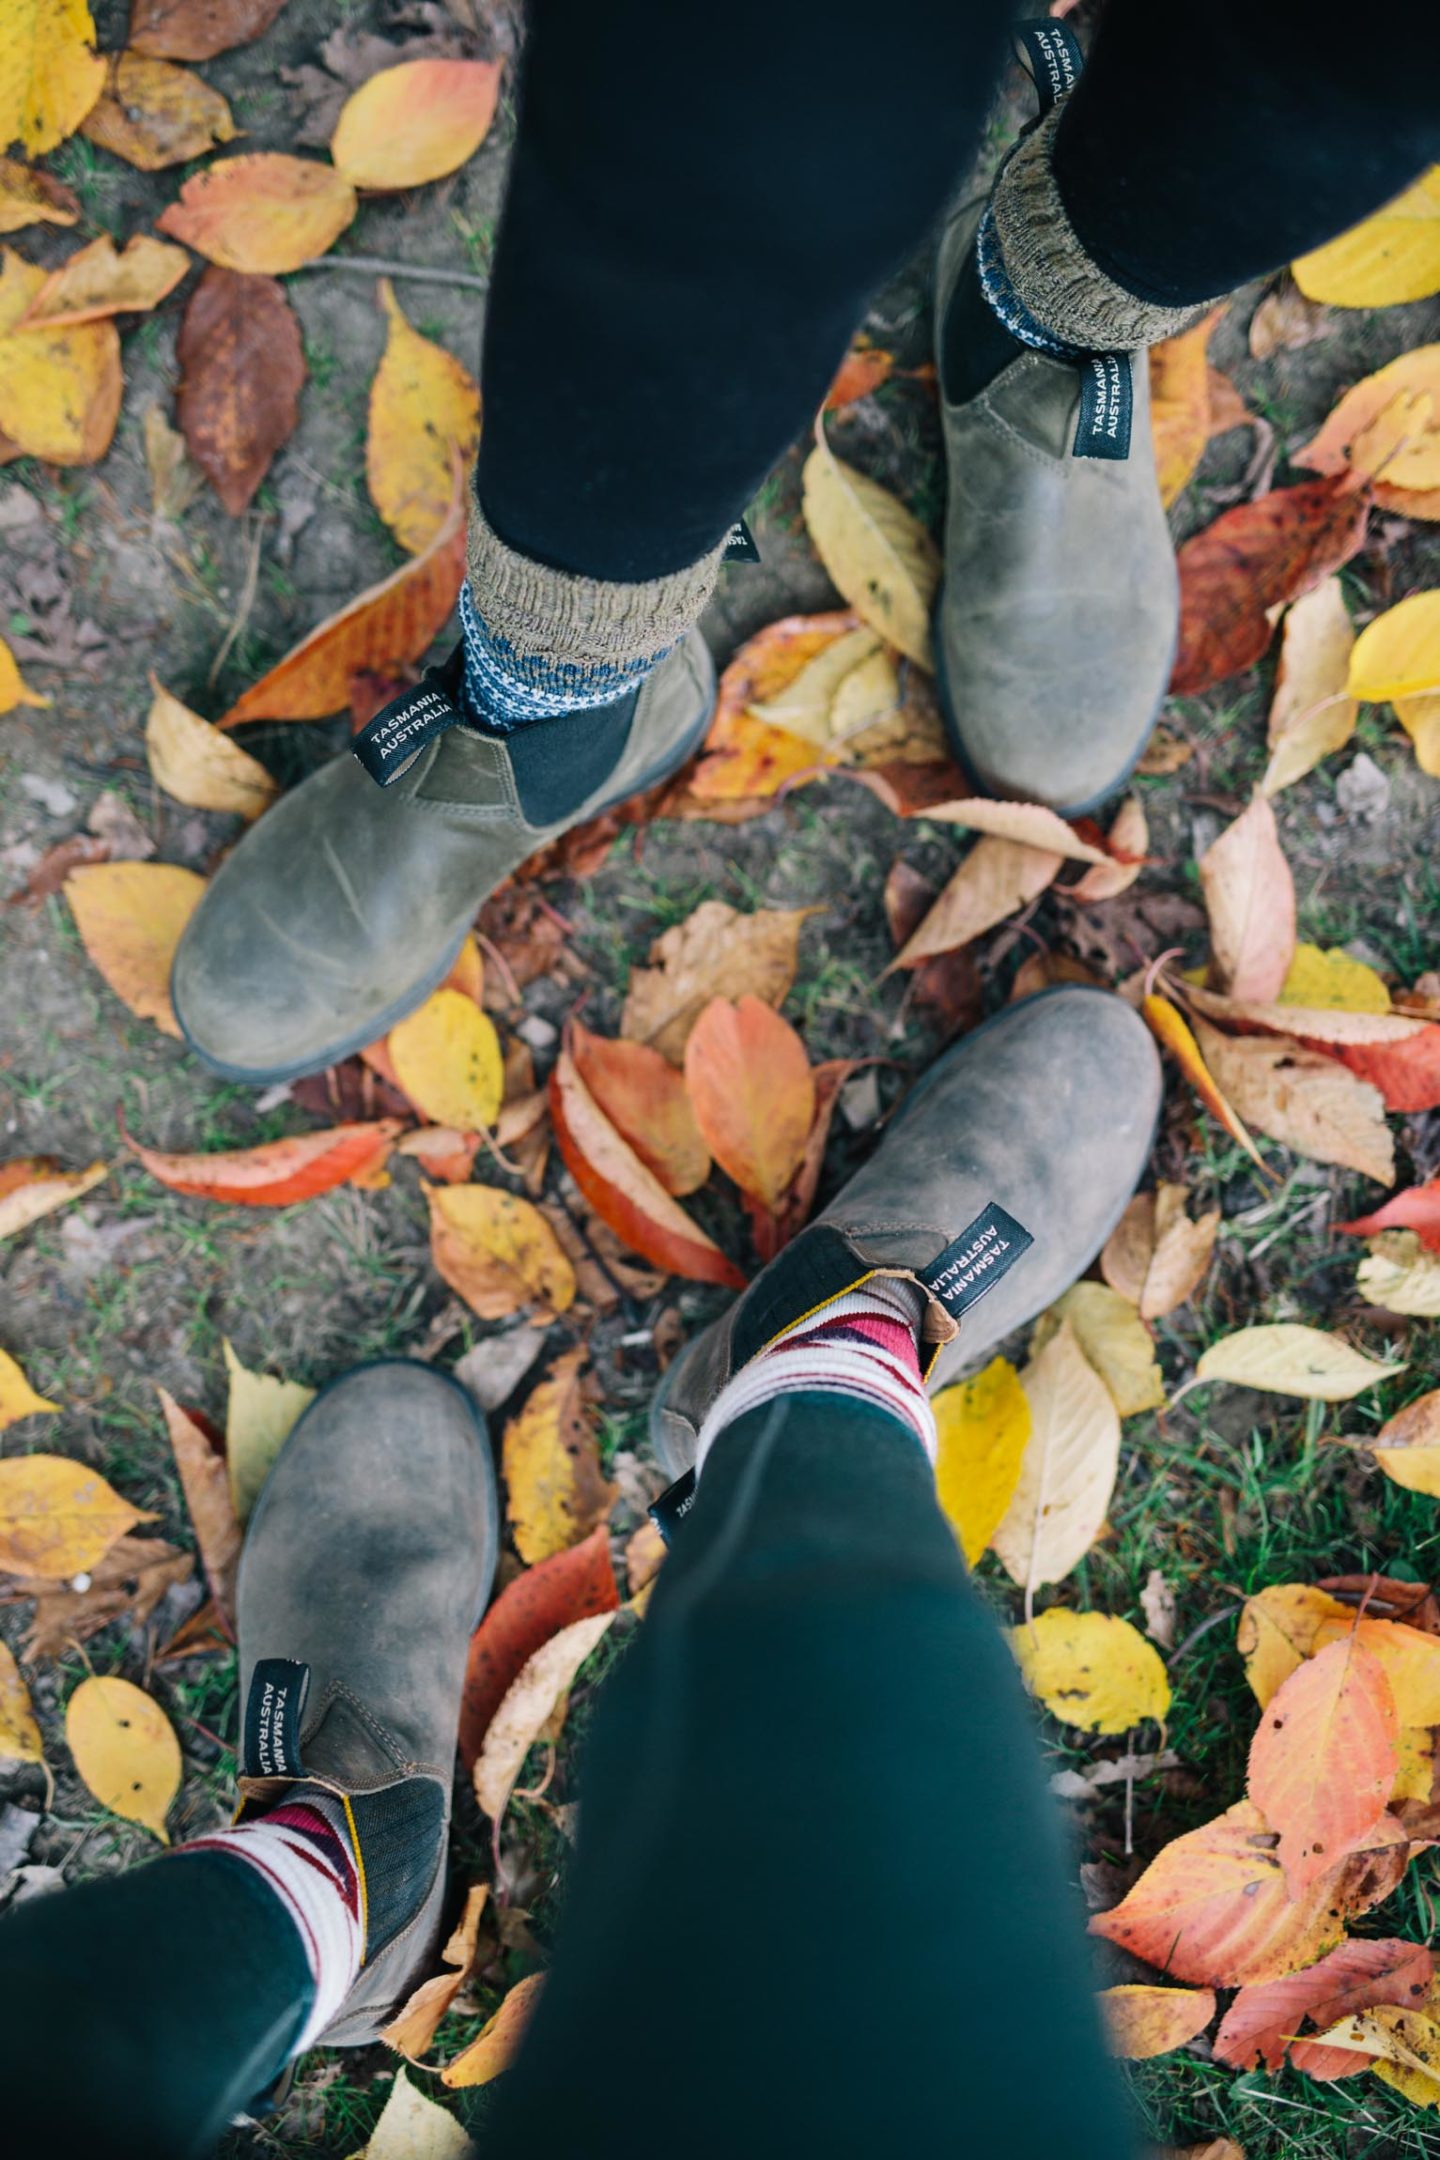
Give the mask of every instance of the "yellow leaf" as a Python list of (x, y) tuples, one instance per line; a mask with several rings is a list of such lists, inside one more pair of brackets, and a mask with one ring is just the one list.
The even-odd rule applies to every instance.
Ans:
[(526, 1661), (491, 1720), (474, 1767), (474, 1788), (480, 1807), (496, 1822), (503, 1815), (512, 1788), (527, 1753), (616, 1615), (613, 1611), (585, 1617), (560, 1630)]
[(369, 2142), (352, 2160), (471, 2160), (476, 2148), (458, 2120), (410, 2083), (403, 2070), (398, 2073)]
[(1359, 430), (1349, 448), (1349, 461), (1354, 471), (1385, 486), (1420, 493), (1440, 487), (1440, 433), (1436, 426), (1437, 409), (1434, 394), (1428, 390), (1402, 390), (1365, 426)]
[(99, 1162), (80, 1172), (68, 1173), (59, 1171), (48, 1158), (19, 1158), (0, 1164), (0, 1240), (15, 1234), (32, 1222), (84, 1195), (108, 1175), (107, 1166)]
[(396, 301), (389, 279), (380, 279), (377, 292), (388, 323), (386, 346), (370, 390), (366, 458), (367, 480), (372, 500), (401, 545), (413, 554), (423, 551), (445, 524), (452, 502), (455, 459), (468, 471), (480, 438), (480, 400), (478, 384), (459, 360), (412, 328)]
[(503, 1318), (529, 1303), (551, 1313), (565, 1312), (575, 1300), (575, 1273), (545, 1217), (527, 1200), (485, 1185), (423, 1186), (430, 1207), (432, 1258), (442, 1277), (481, 1318)]
[(81, 213), (77, 197), (48, 174), (33, 170), (19, 161), (0, 156), (0, 234), (15, 231), (34, 223), (46, 223), (64, 227), (73, 226)]
[(115, 994), (138, 1017), (153, 1020), (162, 1032), (178, 1038), (180, 1032), (170, 1002), (169, 981), (175, 950), (204, 889), (204, 880), (189, 869), (151, 862), (123, 861), (82, 866), (69, 873), (64, 886), (85, 951)]
[(1265, 1708), (1283, 1683), (1314, 1652), (1319, 1629), (1332, 1620), (1348, 1625), (1355, 1619), (1352, 1610), (1327, 1593), (1309, 1585), (1283, 1584), (1268, 1586), (1245, 1601), (1237, 1627), (1236, 1649), (1245, 1661), (1246, 1677), (1261, 1709)]
[(106, 65), (94, 52), (95, 27), (87, 0), (7, 0), (0, 29), (0, 150), (19, 140), (30, 156), (47, 153), (77, 129), (102, 92)]
[(1326, 950), (1304, 943), (1298, 945), (1277, 1002), (1313, 1008), (1379, 1013), (1391, 1011), (1391, 996), (1381, 977), (1374, 970), (1337, 947)]
[(1343, 474), (1347, 469), (1366, 479), (1378, 505), (1420, 519), (1440, 519), (1440, 486), (1429, 481), (1440, 449), (1440, 343), (1415, 346), (1347, 390), (1312, 440), (1294, 454), (1296, 462), (1325, 474)]
[(1369, 1241), (1368, 1255), (1357, 1266), (1357, 1290), (1369, 1304), (1409, 1317), (1440, 1318), (1440, 1254), (1425, 1247), (1415, 1231), (1405, 1230), (1383, 1233)]
[(1188, 484), (1213, 430), (1207, 345), (1222, 309), (1213, 309), (1186, 331), (1151, 348), (1148, 357), (1152, 434), (1162, 503), (1168, 508)]
[(496, 107), (501, 69), (499, 62), (446, 58), (427, 58), (398, 63), (372, 76), (350, 95), (342, 109), (330, 146), (334, 164), (358, 189), (389, 190), (413, 187), (441, 178), (465, 164), (486, 138)]
[(516, 1549), (530, 1565), (580, 1542), (607, 1516), (619, 1489), (606, 1481), (601, 1470), (589, 1402), (580, 1382), (580, 1370), (586, 1354), (583, 1345), (560, 1358), (505, 1427), (502, 1455), (509, 1519)]
[(1355, 697), (1375, 701), (1397, 701), (1440, 690), (1440, 588), (1411, 595), (1377, 617), (1360, 634), (1351, 655), (1347, 687)]
[(30, 1386), (17, 1362), (5, 1351), (0, 1350), (0, 1431), (28, 1415), (57, 1412), (61, 1405), (38, 1395)]
[(38, 708), (48, 707), (52, 702), (49, 696), (35, 692), (25, 681), (10, 649), (4, 640), (0, 638), (0, 716), (22, 705)]
[(1137, 1984), (1124, 1984), (1105, 1989), (1099, 1997), (1111, 2051), (1122, 2060), (1146, 2060), (1171, 2052), (1195, 2038), (1208, 2025), (1216, 2010), (1216, 1995), (1211, 1991)]
[(152, 703), (146, 726), (146, 751), (152, 777), (167, 794), (188, 806), (213, 811), (232, 812), (253, 821), (278, 794), (278, 785), (266, 769), (228, 736), (195, 713), (165, 689), (151, 673)]
[(1268, 797), (1299, 780), (1325, 757), (1343, 747), (1355, 730), (1357, 701), (1345, 695), (1350, 657), (1355, 641), (1338, 576), (1329, 577), (1291, 604), (1284, 617), (1281, 653), (1268, 723), (1269, 764), (1261, 788)]
[(95, 1798), (111, 1812), (142, 1825), (166, 1844), (165, 1817), (179, 1790), (182, 1773), (181, 1751), (173, 1729), (159, 1705), (139, 1688), (120, 1677), (85, 1678), (70, 1698), (66, 1711), (66, 1739), (78, 1773)]
[(18, 328), (27, 330), (79, 325), (122, 313), (149, 312), (185, 277), (191, 260), (183, 249), (137, 233), (119, 253), (107, 234), (83, 247), (47, 276), (28, 306)]
[(193, 70), (128, 49), (111, 57), (105, 91), (80, 129), (86, 139), (141, 170), (153, 171), (200, 157), (219, 144), (233, 140), (237, 133), (227, 100)]
[(1029, 1403), (1014, 1367), (1002, 1357), (996, 1357), (979, 1374), (938, 1392), (933, 1402), (938, 1435), (936, 1474), (938, 1499), (961, 1545), (967, 1563), (973, 1567), (984, 1553), (1013, 1498), (1031, 1428)]
[(926, 670), (934, 670), (929, 618), (942, 573), (939, 553), (929, 533), (896, 497), (870, 478), (834, 457), (822, 433), (805, 464), (802, 477), (804, 517), (814, 545), (835, 586), (863, 618), (891, 644)]
[(1377, 1465), (1394, 1484), (1440, 1499), (1440, 1389), (1426, 1393), (1387, 1421), (1371, 1445)]
[(1422, 299), (1440, 289), (1440, 167), (1433, 167), (1388, 205), (1338, 238), (1296, 260), (1291, 269), (1296, 283), (1308, 299), (1351, 308), (1376, 308)]
[(1096, 1612), (1078, 1613), (1054, 1606), (1030, 1622), (1010, 1630), (1010, 1642), (1029, 1690), (1055, 1717), (1084, 1731), (1108, 1735), (1124, 1732), (1144, 1719), (1164, 1720), (1172, 1697), (1163, 1660), (1156, 1649), (1125, 1619)]
[(221, 266), (243, 273), (273, 275), (288, 273), (323, 255), (356, 216), (357, 200), (352, 185), (332, 166), (278, 152), (247, 153), (217, 161), (187, 179), (178, 198), (155, 221), (156, 227)]
[(1440, 778), (1440, 691), (1392, 700), (1395, 714), (1411, 738), (1420, 770), (1431, 777)]
[(1064, 1320), (1020, 1376), (1030, 1409), (1032, 1428), (1014, 1497), (991, 1542), (1011, 1578), (1028, 1591), (1065, 1576), (1089, 1548), (1102, 1528), (1118, 1465), (1121, 1424), (1112, 1399), (1084, 1355), (1069, 1320)]
[(52, 463), (71, 465), (95, 462), (109, 449), (123, 391), (118, 334), (111, 321), (21, 331), (19, 321), (47, 281), (47, 273), (6, 248), (0, 261), (0, 430), (20, 450)]
[(0, 1642), (0, 1761), (42, 1763), (44, 1759), (40, 1730), (34, 1714), (29, 1694), (13, 1654), (5, 1643)]
[(1165, 1407), (1165, 1383), (1154, 1353), (1154, 1341), (1134, 1302), (1104, 1283), (1082, 1282), (1075, 1285), (1038, 1321), (1031, 1351), (1039, 1351), (1065, 1318), (1071, 1322), (1083, 1353), (1106, 1386), (1122, 1418)]
[(1418, 2010), (1382, 2005), (1343, 2019), (1314, 2038), (1314, 2045), (1338, 2048), (1370, 2057), (1374, 2073), (1416, 2105), (1440, 2108), (1440, 2025)]
[(120, 1497), (94, 1469), (64, 1457), (38, 1453), (0, 1460), (0, 1570), (60, 1581), (91, 1570), (115, 1542), (138, 1523), (154, 1519), (152, 1511), (139, 1510)]
[(389, 1033), (388, 1050), (400, 1086), (427, 1119), (469, 1133), (492, 1127), (500, 1109), (504, 1091), (504, 1060), (494, 1023), (468, 995), (443, 986)]
[(1294, 1322), (1247, 1327), (1219, 1340), (1204, 1353), (1196, 1366), (1196, 1380), (1221, 1380), (1263, 1391), (1328, 1402), (1346, 1401), (1405, 1370), (1404, 1362), (1382, 1362), (1366, 1357), (1335, 1336)]
[(765, 700), (744, 707), (749, 716), (824, 748), (830, 747), (835, 731), (835, 704), (843, 684), (865, 663), (883, 652), (882, 641), (873, 629), (862, 627), (841, 634), (822, 647), (784, 687)]
[(226, 1424), (226, 1452), (236, 1519), (244, 1526), (272, 1465), (298, 1419), (315, 1398), (316, 1390), (245, 1368), (227, 1338), (222, 1345), (229, 1383)]
[(1398, 1760), (1396, 1780), (1391, 1797), (1392, 1806), (1407, 1799), (1429, 1801), (1433, 1791), (1435, 1771), (1434, 1749), (1435, 1733), (1431, 1727), (1402, 1726), (1397, 1739)]
[(534, 2011), (545, 1978), (543, 1972), (527, 1975), (512, 1988), (477, 2037), (442, 2071), (442, 2083), (451, 2088), (482, 2086), (510, 2067)]

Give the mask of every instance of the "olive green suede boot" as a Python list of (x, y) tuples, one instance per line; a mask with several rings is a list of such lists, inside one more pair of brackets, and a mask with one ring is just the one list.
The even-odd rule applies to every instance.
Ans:
[[(502, 736), (454, 723), (425, 741), (426, 700), (459, 699), (453, 669), (399, 703), (405, 715), (418, 715), (419, 750), (372, 723), (369, 770), (352, 754), (338, 757), (285, 796), (250, 829), (216, 874), (182, 937), (172, 972), (171, 995), (182, 1036), (205, 1064), (225, 1078), (262, 1086), (322, 1070), (382, 1035), (442, 983), (481, 902), (531, 855), (577, 824), (665, 779), (699, 749), (714, 702), (714, 670), (704, 641), (693, 628), (622, 705), (535, 721)], [(376, 782), (391, 751), (397, 771)]]
[(397, 1360), (360, 1367), (326, 1387), (297, 1423), (271, 1470), (249, 1523), (238, 1574), (237, 1627), (244, 1720), (240, 1782), (246, 1805), (273, 1806), (309, 1787), (342, 1798), (359, 1860), (364, 1941), (359, 1978), (320, 2040), (327, 2045), (365, 2045), (402, 2005), (432, 1958), (445, 1904), (447, 1839), (462, 1687), (469, 1639), (489, 1597), (498, 1553), (498, 1509), (493, 1462), (483, 1424), (463, 1389), (428, 1366)]
[(802, 1317), (877, 1274), (902, 1277), (925, 1293), (920, 1362), (933, 1389), (985, 1359), (999, 1341), (1047, 1307), (1086, 1270), (1116, 1223), (1142, 1177), (1163, 1095), (1158, 1055), (1148, 1029), (1131, 1007), (1107, 992), (1065, 985), (1012, 1005), (943, 1056), (917, 1084), (887, 1128), (873, 1157), (813, 1223), (764, 1269), (724, 1316), (689, 1344), (668, 1370), (652, 1410), (651, 1438), (661, 1464), (677, 1479), (694, 1463), (698, 1432), (709, 1407), (736, 1370)]

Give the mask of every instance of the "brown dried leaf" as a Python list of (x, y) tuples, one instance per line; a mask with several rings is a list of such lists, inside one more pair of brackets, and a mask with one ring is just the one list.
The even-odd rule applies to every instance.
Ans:
[(892, 962), (891, 969), (915, 967), (920, 961), (965, 945), (1034, 899), (1054, 881), (1064, 858), (1059, 854), (986, 834), (972, 847), (924, 920)]
[(1205, 1060), (1219, 1087), (1245, 1123), (1310, 1159), (1349, 1168), (1389, 1186), (1395, 1179), (1394, 1142), (1380, 1092), (1331, 1059), (1306, 1050), (1301, 1043), (1283, 1038), (1229, 1037), (1197, 1018), (1195, 1028)]
[(132, 51), (156, 57), (192, 61), (205, 60), (259, 37), (277, 17), (286, 0), (136, 0), (130, 12), (130, 44)]
[(194, 1570), (191, 1556), (165, 1541), (126, 1535), (117, 1542), (85, 1575), (74, 1579), (87, 1583), (85, 1588), (64, 1587), (40, 1577), (15, 1577), (7, 1587), (14, 1596), (36, 1598), (30, 1635), (24, 1646), (28, 1658), (61, 1657), (73, 1642), (87, 1640), (119, 1618), (127, 1617), (137, 1626), (145, 1623), (170, 1587), (188, 1581)]
[(689, 1034), (704, 1007), (714, 997), (736, 999), (749, 993), (778, 1008), (795, 982), (800, 928), (813, 909), (780, 910), (760, 909), (747, 915), (713, 899), (702, 903), (689, 917), (657, 938), (649, 951), (650, 967), (632, 972), (620, 1024), (622, 1037), (651, 1044), (674, 1065), (682, 1065)]
[(181, 376), (177, 402), (178, 419), (191, 454), (211, 482), (229, 515), (238, 517), (247, 509), (273, 458), (298, 423), (299, 393), (306, 379), (300, 329), (280, 284), (274, 278), (249, 276), (214, 266), (205, 271), (189, 300), (176, 344)]

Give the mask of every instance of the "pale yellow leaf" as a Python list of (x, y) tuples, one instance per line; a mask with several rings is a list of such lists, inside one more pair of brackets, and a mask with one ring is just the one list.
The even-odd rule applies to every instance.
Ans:
[(806, 462), (802, 477), (804, 517), (817, 553), (840, 593), (885, 640), (927, 670), (933, 669), (930, 617), (941, 574), (940, 554), (927, 530), (891, 492), (833, 455), (821, 433)]
[(1030, 1405), (1013, 1365), (999, 1356), (973, 1377), (939, 1391), (932, 1401), (938, 1436), (936, 1470), (937, 1496), (969, 1564), (973, 1567), (987, 1548), (1014, 1495), (1031, 1429)]
[(499, 1820), (528, 1750), (616, 1616), (612, 1611), (584, 1617), (559, 1631), (528, 1659), (503, 1699), (488, 1728), (474, 1768), (474, 1788), (480, 1807), (493, 1819)]
[(1338, 576), (1331, 576), (1293, 602), (1284, 617), (1280, 658), (1268, 723), (1269, 764), (1261, 786), (1268, 797), (1299, 780), (1325, 757), (1343, 747), (1353, 733), (1359, 709), (1355, 698), (1345, 695), (1350, 658), (1355, 641)]
[(77, 867), (65, 880), (64, 890), (88, 956), (118, 998), (138, 1017), (152, 1020), (164, 1034), (180, 1037), (169, 996), (170, 967), (183, 932), (205, 889), (205, 880), (181, 866), (144, 861), (120, 861)]
[(164, 1820), (178, 1792), (183, 1773), (180, 1746), (168, 1718), (153, 1699), (123, 1677), (86, 1677), (70, 1698), (66, 1710), (66, 1740), (79, 1775), (96, 1799), (113, 1813), (145, 1826), (163, 1843), (169, 1843)]
[(1161, 1181), (1154, 1194), (1136, 1194), (1102, 1252), (1099, 1265), (1107, 1283), (1138, 1308), (1141, 1318), (1148, 1321), (1164, 1316), (1189, 1300), (1208, 1270), (1222, 1219), (1216, 1209), (1192, 1222), (1186, 1211), (1186, 1188)]
[(1398, 1314), (1422, 1318), (1440, 1318), (1440, 1254), (1427, 1248), (1413, 1230), (1384, 1232), (1369, 1241), (1368, 1254), (1357, 1266), (1357, 1290), (1367, 1303)]
[(835, 733), (834, 710), (839, 690), (863, 663), (882, 653), (882, 641), (874, 630), (863, 627), (842, 634), (823, 646), (783, 688), (770, 697), (745, 708), (752, 717), (827, 749)]
[(351, 2160), (470, 2160), (476, 2149), (457, 2119), (413, 2085), (402, 2069), (397, 2075), (368, 2144)]
[(1405, 1370), (1405, 1362), (1381, 1362), (1356, 1351), (1338, 1337), (1299, 1323), (1277, 1323), (1244, 1328), (1215, 1342), (1198, 1360), (1195, 1378), (1206, 1381), (1225, 1381), (1259, 1390), (1327, 1402), (1346, 1401)]
[(1212, 1991), (1138, 1984), (1122, 1984), (1105, 1989), (1099, 1997), (1111, 2052), (1123, 2060), (1148, 2060), (1171, 2052), (1197, 2037), (1212, 2020), (1218, 2003)]
[(1107, 836), (1108, 857), (1088, 870), (1067, 892), (1072, 904), (1082, 906), (1095, 905), (1119, 896), (1138, 880), (1149, 846), (1149, 828), (1143, 805), (1138, 795), (1131, 795), (1121, 804)]
[(1042, 805), (975, 797), (943, 802), (925, 809), (926, 820), (949, 823), (1089, 864), (1109, 866), (1111, 859), (1104, 850), (1084, 839), (1054, 810)]
[(1053, 883), (1064, 859), (1060, 854), (985, 834), (971, 848), (936, 901), (891, 964), (891, 970), (914, 966), (924, 959), (962, 947), (1022, 907)]
[(1127, 1621), (1117, 1616), (1054, 1607), (1010, 1631), (1010, 1642), (1029, 1690), (1055, 1717), (1084, 1731), (1108, 1735), (1121, 1733), (1145, 1719), (1164, 1720), (1172, 1698), (1164, 1663), (1155, 1647)]
[(1133, 1302), (1105, 1283), (1077, 1282), (1037, 1323), (1031, 1353), (1040, 1351), (1064, 1319), (1071, 1323), (1082, 1350), (1106, 1386), (1122, 1418), (1165, 1407), (1165, 1381), (1155, 1357), (1153, 1337)]
[(1094, 1541), (1103, 1525), (1118, 1465), (1121, 1424), (1111, 1396), (1085, 1357), (1070, 1322), (1064, 1321), (1020, 1376), (1031, 1411), (1032, 1429), (1015, 1494), (991, 1544), (1011, 1577), (1028, 1591), (1066, 1576)]
[(297, 1421), (316, 1396), (313, 1389), (244, 1367), (227, 1338), (222, 1345), (229, 1383), (226, 1425), (226, 1452), (236, 1516), (242, 1526), (246, 1522), (272, 1465)]
[(0, 1239), (8, 1238), (43, 1216), (70, 1203), (92, 1189), (109, 1174), (107, 1166), (98, 1162), (79, 1172), (62, 1172), (47, 1158), (19, 1158), (0, 1164)]
[(29, 1693), (13, 1654), (5, 1643), (0, 1642), (0, 1762), (22, 1762), (40, 1764), (44, 1761), (41, 1733), (34, 1714)]
[(238, 814), (250, 821), (258, 816), (278, 794), (278, 785), (266, 769), (227, 735), (195, 713), (161, 685), (152, 672), (150, 679), (153, 696), (146, 727), (147, 758), (154, 781), (172, 798), (193, 808)]
[(469, 1133), (493, 1126), (504, 1095), (504, 1060), (495, 1024), (473, 999), (460, 990), (443, 986), (390, 1032), (386, 1045), (400, 1086), (427, 1120)]
[(1279, 839), (1273, 810), (1265, 797), (1257, 794), (1245, 811), (1224, 830), (1199, 859), (1199, 872), (1211, 933), (1213, 967), (1218, 986), (1233, 997), (1264, 1000), (1276, 997), (1285, 979), (1296, 941), (1294, 884)]
[(1440, 1499), (1440, 1388), (1426, 1393), (1388, 1420), (1371, 1444), (1376, 1463), (1395, 1484)]

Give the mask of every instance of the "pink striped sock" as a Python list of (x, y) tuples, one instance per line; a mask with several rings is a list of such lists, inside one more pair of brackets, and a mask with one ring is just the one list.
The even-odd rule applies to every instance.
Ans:
[(177, 1857), (196, 1852), (221, 1852), (254, 1868), (279, 1899), (299, 1932), (316, 1989), (315, 2004), (293, 2051), (297, 2056), (311, 2046), (335, 2015), (353, 1985), (361, 1965), (364, 1945), (362, 1885), (344, 1803), (309, 1786), (303, 1796), (272, 1808), (262, 1816), (210, 1834), (177, 1849)]
[(818, 1390), (857, 1397), (903, 1421), (913, 1431), (933, 1463), (937, 1446), (935, 1422), (920, 1369), (917, 1337), (925, 1305), (917, 1286), (900, 1278), (875, 1276), (817, 1309), (766, 1346), (731, 1378), (708, 1411), (698, 1437), (696, 1472), (700, 1472), (710, 1445), (721, 1431), (746, 1412), (785, 1394)]

